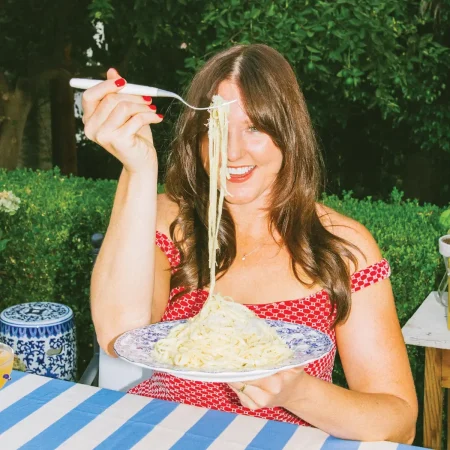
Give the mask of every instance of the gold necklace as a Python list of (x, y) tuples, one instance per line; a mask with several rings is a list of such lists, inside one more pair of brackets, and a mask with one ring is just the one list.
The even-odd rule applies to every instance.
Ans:
[(251, 251), (247, 253), (244, 253), (241, 259), (242, 261), (246, 261), (245, 260), (247, 257), (248, 256), (255, 252), (264, 246), (264, 244), (262, 244), (260, 245)]

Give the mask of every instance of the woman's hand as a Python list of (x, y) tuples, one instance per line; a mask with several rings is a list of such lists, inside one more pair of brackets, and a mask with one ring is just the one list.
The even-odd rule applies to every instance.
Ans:
[(308, 376), (304, 371), (302, 366), (297, 368), (288, 369), (265, 378), (247, 382), (243, 382), (229, 383), (229, 385), (238, 396), (242, 405), (252, 410), (256, 410), (262, 408), (283, 407), (288, 408), (291, 402), (297, 402), (301, 399), (302, 391), (302, 383), (304, 383), (304, 378)]
[(157, 158), (152, 135), (149, 125), (162, 122), (162, 116), (156, 113), (156, 107), (151, 104), (151, 98), (132, 95), (118, 94), (126, 83), (120, 76), (115, 69), (109, 69), (107, 73), (107, 80), (85, 91), (82, 98), (83, 114), (83, 122), (85, 126), (85, 134), (91, 140), (97, 143), (121, 161), (127, 171), (132, 172), (138, 172), (157, 165)]

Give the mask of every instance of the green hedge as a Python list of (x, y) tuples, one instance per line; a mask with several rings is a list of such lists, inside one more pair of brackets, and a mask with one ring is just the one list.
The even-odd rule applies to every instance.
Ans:
[[(74, 310), (78, 335), (79, 356), (78, 367), (81, 375), (92, 354), (92, 325), (89, 308), (89, 284), (92, 262), (90, 238), (93, 233), (106, 231), (117, 181), (96, 181), (80, 178), (62, 176), (56, 168), (52, 171), (19, 170), (8, 172), (0, 169), (0, 191), (11, 191), (21, 199), (20, 209), (14, 216), (0, 213), (0, 228), (9, 240), (5, 250), (0, 253), (1, 297), (1, 309), (14, 304), (27, 301), (54, 301), (67, 304)], [(324, 196), (323, 200), (325, 204), (361, 222), (371, 231), (392, 268), (391, 278), (401, 325), (410, 317), (430, 291), (436, 288), (438, 278), (444, 271), (437, 248), (437, 238), (446, 231), (439, 223), (440, 208), (432, 205), (420, 205), (415, 201), (403, 201), (399, 192), (394, 189), (389, 203), (378, 201), (353, 199), (350, 193), (341, 198), (334, 196)], [(417, 347), (408, 348), (417, 389), (421, 399), (423, 390), (423, 352)], [(337, 384), (345, 385), (341, 365), (337, 364), (334, 377)]]
[(0, 229), (5, 231), (5, 237), (10, 239), (5, 250), (0, 255), (0, 265), (3, 275), (0, 287), (2, 308), (18, 303), (30, 301), (55, 301), (69, 305), (74, 311), (77, 329), (79, 349), (78, 367), (80, 375), (92, 355), (92, 334), (93, 330), (89, 307), (89, 283), (92, 264), (90, 237), (94, 232), (105, 231), (116, 186), (115, 181), (96, 181), (73, 177), (68, 178), (60, 175), (58, 170), (46, 172), (42, 171), (20, 170), (9, 172), (2, 170), (0, 174), (0, 191), (5, 190), (11, 191), (21, 199), (20, 209), (13, 217), (0, 213)]

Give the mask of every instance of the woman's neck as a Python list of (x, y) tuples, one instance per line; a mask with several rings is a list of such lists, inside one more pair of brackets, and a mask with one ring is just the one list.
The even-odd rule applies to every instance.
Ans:
[(271, 235), (269, 227), (269, 216), (267, 211), (262, 208), (249, 204), (245, 205), (238, 205), (228, 204), (228, 208), (235, 224), (237, 242), (245, 242), (265, 239)]

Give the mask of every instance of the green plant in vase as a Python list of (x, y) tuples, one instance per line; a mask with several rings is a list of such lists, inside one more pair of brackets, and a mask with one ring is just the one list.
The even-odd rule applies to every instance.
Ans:
[(446, 210), (440, 215), (439, 222), (447, 231), (446, 230), (446, 234), (450, 234), (450, 208)]

